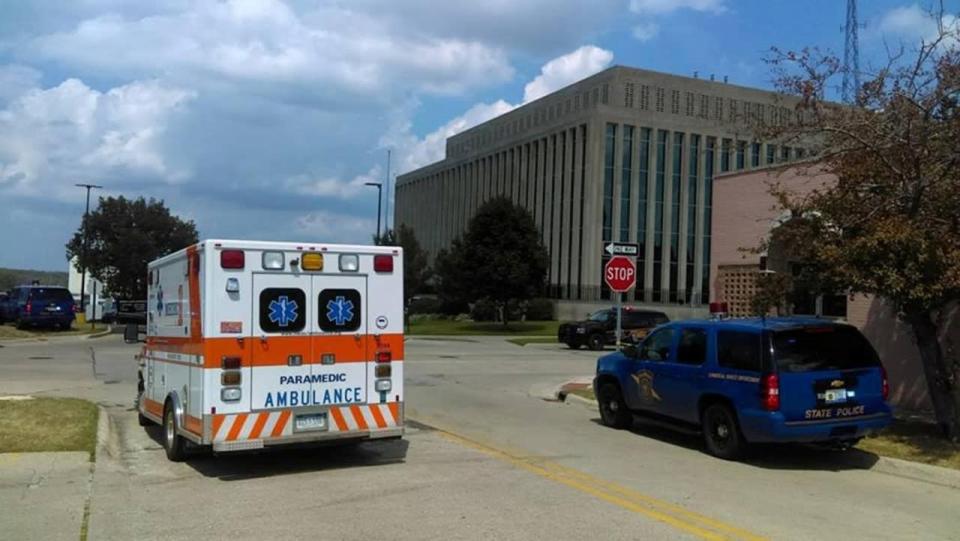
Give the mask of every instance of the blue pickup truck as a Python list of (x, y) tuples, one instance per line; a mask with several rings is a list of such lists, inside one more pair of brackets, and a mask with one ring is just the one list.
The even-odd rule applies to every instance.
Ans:
[(819, 442), (851, 446), (868, 434), (889, 425), (892, 413), (886, 401), (889, 390), (886, 373), (873, 347), (855, 327), (822, 319), (793, 317), (672, 322), (657, 328), (639, 345), (599, 358), (593, 384), (603, 424), (617, 428), (629, 428), (636, 414), (700, 429), (708, 453), (729, 460), (739, 457), (750, 442)]

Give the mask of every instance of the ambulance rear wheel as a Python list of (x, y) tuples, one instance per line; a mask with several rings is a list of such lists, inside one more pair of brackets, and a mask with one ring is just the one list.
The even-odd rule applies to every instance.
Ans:
[(179, 462), (184, 460), (185, 456), (185, 441), (177, 432), (178, 428), (175, 413), (171, 403), (168, 402), (164, 412), (164, 425), (163, 444), (168, 459), (174, 462)]

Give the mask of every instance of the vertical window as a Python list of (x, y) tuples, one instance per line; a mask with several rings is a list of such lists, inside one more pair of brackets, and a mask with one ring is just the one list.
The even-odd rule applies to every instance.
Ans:
[(690, 301), (693, 296), (696, 241), (697, 215), (697, 188), (699, 168), (700, 135), (691, 135), (688, 165), (688, 178), (686, 194), (687, 209), (688, 213), (687, 220), (686, 247), (685, 262), (686, 266), (685, 287), (681, 300), (685, 302)]
[(745, 168), (746, 141), (737, 141), (736, 162), (736, 169), (739, 171)]
[(555, 203), (558, 209), (559, 221), (557, 224), (557, 231), (554, 235), (557, 243), (556, 252), (558, 254), (556, 268), (557, 274), (556, 285), (557, 283), (556, 297), (560, 299), (560, 290), (562, 286), (562, 277), (561, 273), (563, 257), (563, 237), (565, 227), (568, 227), (564, 220), (564, 211), (566, 192), (566, 130), (560, 132), (558, 139), (559, 145), (559, 159), (557, 166), (559, 170), (555, 175), (560, 192), (559, 197), (555, 198)]
[(805, 149), (799, 147), (795, 149), (795, 157), (798, 161), (799, 160), (803, 159), (805, 156)]
[(776, 159), (776, 149), (777, 151), (776, 145), (772, 144), (766, 144), (766, 164), (769, 165), (775, 163)]
[(781, 147), (781, 151), (780, 162), (789, 162), (791, 158), (791, 147), (785, 145)]
[(640, 128), (639, 165), (639, 181), (637, 199), (637, 234), (638, 252), (636, 296), (641, 299), (645, 298), (645, 271), (646, 261), (645, 257), (646, 239), (647, 203), (648, 171), (650, 152), (650, 144), (651, 128)]
[(678, 287), (677, 281), (678, 273), (680, 220), (682, 172), (684, 135), (682, 132), (674, 132), (673, 139), (671, 198), (670, 264), (669, 272), (670, 282), (668, 286), (669, 302), (676, 302)]
[(654, 246), (653, 277), (653, 302), (662, 302), (661, 294), (662, 278), (661, 274), (662, 266), (663, 224), (665, 176), (665, 168), (667, 156), (667, 148), (668, 131), (658, 130), (657, 135), (657, 146), (655, 184)]
[(722, 140), (721, 155), (721, 172), (726, 172), (730, 171), (730, 159), (732, 140), (725, 138)]
[(760, 166), (761, 150), (761, 143), (757, 142), (753, 142), (751, 146), (751, 166), (755, 168)]
[(577, 177), (575, 168), (576, 166), (577, 144), (577, 129), (572, 127), (569, 131), (571, 154), (569, 158), (570, 162), (569, 174), (570, 182), (569, 200), (568, 221), (568, 231), (567, 242), (568, 248), (567, 253), (568, 260), (565, 298), (572, 299), (573, 275), (573, 269), (576, 262), (573, 258), (573, 240), (576, 232), (573, 227), (574, 219), (574, 209), (576, 182)]
[(603, 205), (602, 218), (602, 239), (604, 242), (612, 240), (612, 226), (614, 170), (616, 147), (616, 124), (608, 123), (606, 127), (604, 163)]
[(640, 109), (645, 110), (649, 109), (649, 85), (642, 85), (641, 88)]
[(664, 89), (660, 87), (656, 87), (656, 112), (664, 112)]
[(585, 124), (581, 126), (580, 146), (581, 144), (580, 200), (579, 207), (580, 214), (579, 225), (579, 257), (577, 281), (578, 285), (577, 299), (583, 299), (582, 275), (583, 269), (583, 245), (585, 186), (587, 182), (586, 173), (587, 153), (587, 128)]
[(683, 364), (697, 365), (701, 365), (706, 361), (707, 343), (707, 333), (705, 329), (689, 328), (685, 328), (681, 330), (678, 344), (676, 361)]
[(709, 98), (707, 95), (701, 94), (700, 97), (699, 117), (703, 119), (708, 118), (709, 114)]
[(671, 114), (679, 114), (680, 110), (680, 92), (677, 90), (671, 90)]
[(686, 116), (694, 116), (694, 94), (691, 92), (685, 92), (685, 110)]
[(708, 137), (705, 160), (704, 181), (703, 188), (704, 192), (703, 197), (703, 235), (701, 265), (702, 282), (699, 303), (707, 303), (709, 299), (711, 234), (712, 226), (712, 184), (714, 172), (715, 137)]
[(624, 125), (623, 130), (621, 152), (622, 163), (621, 174), (620, 209), (620, 229), (619, 240), (624, 242), (628, 241), (631, 227), (630, 218), (630, 209), (632, 166), (632, 161), (633, 139), (634, 127), (629, 125)]
[(717, 331), (717, 359), (720, 367), (760, 372), (762, 370), (763, 364), (762, 358), (761, 335), (757, 333), (734, 331)]
[[(606, 126), (604, 162), (603, 201), (602, 214), (602, 239), (604, 243), (612, 240), (613, 187), (614, 186), (616, 144), (616, 124), (608, 123)], [(609, 289), (603, 281), (601, 284), (601, 298), (606, 300), (610, 298), (610, 293)]]

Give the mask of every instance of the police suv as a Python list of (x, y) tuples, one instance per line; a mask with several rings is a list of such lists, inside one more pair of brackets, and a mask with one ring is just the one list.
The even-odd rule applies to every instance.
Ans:
[(599, 358), (593, 384), (603, 424), (617, 428), (631, 427), (634, 413), (701, 428), (707, 452), (723, 459), (737, 458), (750, 442), (820, 442), (851, 446), (867, 434), (889, 425), (892, 411), (886, 402), (889, 390), (886, 373), (874, 349), (855, 327), (822, 319), (793, 317), (714, 320), (693, 320), (666, 324), (652, 331), (640, 345)]

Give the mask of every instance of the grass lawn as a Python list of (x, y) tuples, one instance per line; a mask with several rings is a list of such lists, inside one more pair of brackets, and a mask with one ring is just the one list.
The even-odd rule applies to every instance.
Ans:
[(97, 324), (92, 330), (90, 325), (86, 324), (82, 326), (73, 325), (71, 329), (67, 331), (48, 329), (30, 328), (23, 330), (18, 329), (11, 323), (0, 325), (0, 341), (4, 340), (53, 337), (60, 336), (83, 335), (106, 330), (107, 326), (103, 324)]
[(880, 455), (956, 469), (960, 469), (960, 444), (950, 443), (942, 438), (935, 424), (918, 421), (895, 420), (889, 427), (875, 436), (866, 438), (858, 444), (858, 448)]
[(558, 343), (555, 336), (540, 336), (536, 337), (514, 338), (507, 339), (507, 341), (519, 346), (524, 346), (528, 344), (554, 344)]
[(85, 400), (66, 398), (36, 398), (28, 400), (0, 400), (0, 453), (14, 452), (85, 451), (93, 455), (96, 443), (98, 411), (94, 404)]
[(505, 326), (501, 323), (491, 322), (478, 322), (432, 319), (427, 319), (410, 323), (408, 334), (413, 335), (515, 335), (538, 336), (555, 336), (559, 325), (558, 321), (538, 321), (512, 322)]

